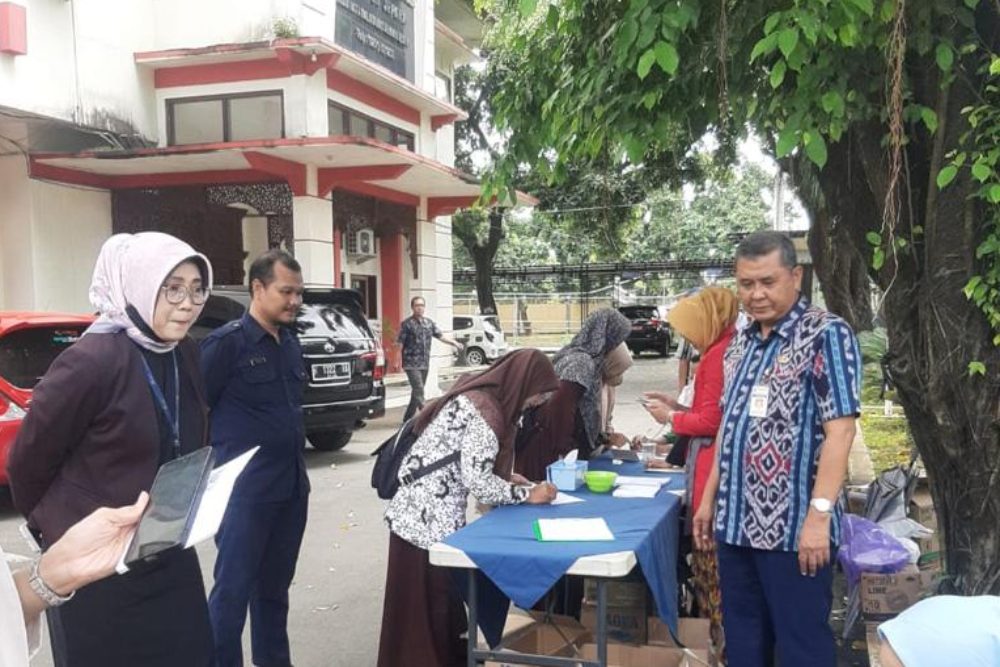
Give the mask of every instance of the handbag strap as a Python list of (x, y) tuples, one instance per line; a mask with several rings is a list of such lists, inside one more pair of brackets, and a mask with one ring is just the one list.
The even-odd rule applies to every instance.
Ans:
[(412, 471), (409, 471), (400, 476), (400, 486), (408, 486), (420, 479), (459, 460), (461, 455), (461, 451), (456, 451), (435, 462)]

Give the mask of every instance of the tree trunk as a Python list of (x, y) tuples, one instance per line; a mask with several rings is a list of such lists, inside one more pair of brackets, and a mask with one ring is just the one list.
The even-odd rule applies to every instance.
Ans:
[(503, 221), (505, 209), (496, 207), (488, 210), (486, 217), (487, 228), (484, 242), (478, 226), (482, 224), (482, 218), (477, 219), (475, 210), (463, 212), (461, 219), (457, 215), (453, 220), (453, 232), (467, 249), (473, 261), (476, 273), (475, 284), (480, 313), (485, 314), (494, 314), (498, 312), (493, 290), (493, 266), (500, 243), (504, 237)]
[[(967, 127), (959, 109), (973, 103), (962, 87), (954, 86), (939, 98), (937, 108), (940, 125), (934, 137), (914, 132), (906, 148), (906, 171), (900, 184), (901, 214), (892, 235), (906, 239), (908, 245), (888, 254), (883, 270), (870, 272), (885, 292), (884, 309), (889, 345), (889, 361), (911, 432), (926, 467), (945, 549), (949, 588), (965, 594), (1000, 593), (1000, 353), (992, 344), (992, 334), (983, 315), (961, 292), (969, 277), (979, 272), (974, 251), (984, 234), (982, 205), (969, 197), (976, 189), (964, 172), (944, 191), (938, 191), (934, 179), (944, 160), (944, 146), (958, 146), (958, 137)], [(818, 218), (813, 247), (825, 293), (833, 311), (845, 307), (841, 293), (848, 266), (859, 260), (870, 266), (871, 249), (860, 250), (849, 239), (864, 241), (866, 232), (883, 234), (882, 216), (888, 189), (888, 161), (882, 143), (884, 127), (861, 128), (830, 148), (830, 163), (818, 176), (831, 216)], [(969, 377), (966, 365), (975, 359), (986, 364), (986, 376)]]

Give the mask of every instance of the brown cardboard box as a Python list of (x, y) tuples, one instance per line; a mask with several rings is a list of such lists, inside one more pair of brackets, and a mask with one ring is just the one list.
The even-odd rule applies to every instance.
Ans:
[[(607, 595), (607, 603), (612, 606), (627, 607), (646, 606), (648, 598), (648, 587), (643, 579), (629, 581), (615, 580), (608, 580), (606, 585)], [(584, 601), (596, 604), (597, 600), (597, 579), (588, 576), (584, 581)]]
[[(507, 629), (514, 614), (509, 615), (504, 638), (499, 648), (530, 654), (554, 656), (571, 656), (575, 654), (577, 645), (590, 640), (589, 632), (572, 617), (553, 615), (546, 620), (542, 612), (530, 612), (531, 623), (508, 635)], [(485, 667), (508, 667), (508, 663), (501, 661), (487, 661)]]
[[(645, 604), (638, 606), (623, 606), (608, 604), (606, 613), (608, 637), (609, 641), (625, 643), (645, 644), (647, 640), (647, 608)], [(581, 624), (591, 632), (597, 634), (597, 605), (585, 599), (581, 609)]]
[[(608, 643), (608, 667), (702, 667), (709, 664), (707, 652), (657, 646), (636, 646)], [(588, 660), (597, 660), (597, 644), (584, 644), (581, 650), (582, 657)]]
[(933, 574), (929, 572), (920, 572), (912, 565), (903, 571), (895, 574), (862, 573), (860, 593), (862, 612), (865, 621), (879, 621), (891, 618), (918, 602), (930, 589), (933, 579)]
[(929, 489), (925, 488), (917, 488), (914, 492), (909, 502), (908, 515), (910, 518), (926, 527), (936, 531), (937, 529), (937, 518), (932, 498)]
[(877, 632), (878, 622), (865, 622), (867, 648), (869, 663), (869, 667), (881, 667), (881, 663), (879, 654), (880, 650), (880, 640)]
[[(685, 648), (700, 650), (708, 650), (710, 646), (710, 623), (708, 619), (694, 618), (679, 618), (678, 623), (678, 639)], [(657, 617), (651, 616), (648, 620), (647, 644), (671, 647), (677, 647), (666, 625)]]

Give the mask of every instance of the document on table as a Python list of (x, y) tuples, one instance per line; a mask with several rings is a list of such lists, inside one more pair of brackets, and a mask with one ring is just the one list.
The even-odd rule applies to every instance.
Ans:
[(549, 504), (554, 505), (572, 504), (575, 503), (585, 502), (583, 498), (576, 497), (562, 492), (558, 492), (556, 498)]
[(616, 480), (616, 484), (620, 486), (630, 486), (645, 485), (659, 487), (669, 483), (670, 478), (664, 478), (641, 476), (623, 476), (619, 475)]
[(617, 487), (613, 493), (613, 497), (622, 498), (654, 498), (659, 491), (661, 487), (654, 485), (643, 484), (641, 485), (622, 485)]
[(533, 525), (537, 541), (613, 541), (614, 537), (604, 518), (560, 518), (558, 519), (537, 519)]
[(251, 459), (261, 447), (256, 446), (241, 455), (214, 469), (211, 473), (185, 544), (185, 549), (215, 536), (221, 523), (236, 481)]

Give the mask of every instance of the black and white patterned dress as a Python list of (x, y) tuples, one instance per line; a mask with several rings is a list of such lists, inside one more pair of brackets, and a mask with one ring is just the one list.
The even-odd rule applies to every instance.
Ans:
[(461, 459), (420, 479), (408, 486), (401, 486), (389, 504), (385, 516), (389, 529), (395, 534), (415, 546), (426, 549), (464, 526), (466, 521), (467, 500), (470, 493), (480, 502), (490, 505), (517, 504), (527, 500), (528, 489), (511, 484), (492, 473), (500, 444), (495, 434), (471, 401), (462, 394), (448, 403), (428, 426), (415, 443), (400, 467), (400, 475), (438, 461), (460, 448)]

